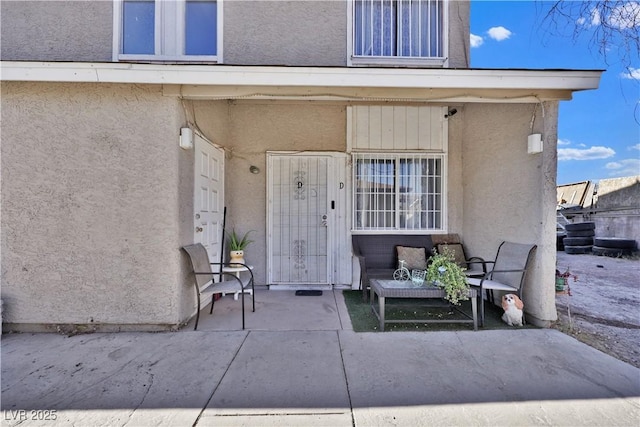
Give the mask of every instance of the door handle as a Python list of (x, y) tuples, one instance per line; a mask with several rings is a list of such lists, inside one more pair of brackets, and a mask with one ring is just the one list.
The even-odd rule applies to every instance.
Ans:
[(203, 232), (203, 228), (201, 227), (196, 227), (196, 232)]

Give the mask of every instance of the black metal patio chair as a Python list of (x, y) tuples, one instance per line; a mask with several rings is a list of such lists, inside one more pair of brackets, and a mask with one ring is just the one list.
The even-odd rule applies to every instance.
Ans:
[[(201, 299), (201, 294), (211, 294), (212, 298), (210, 314), (212, 314), (215, 302), (215, 298), (214, 294), (239, 292), (241, 297), (242, 311), (242, 329), (245, 329), (245, 311), (244, 290), (250, 286), (253, 306), (253, 310), (255, 313), (255, 301), (254, 280), (253, 273), (247, 265), (241, 264), (249, 271), (249, 276), (243, 280), (231, 272), (214, 272), (212, 266), (216, 265), (225, 266), (230, 266), (230, 263), (211, 263), (208, 256), (206, 248), (200, 243), (183, 246), (182, 248), (189, 256), (194, 276), (194, 284), (197, 297), (197, 310), (194, 330), (197, 330), (199, 319)], [(217, 275), (221, 279), (217, 283), (215, 280)], [(232, 266), (237, 267), (238, 263), (234, 262)]]

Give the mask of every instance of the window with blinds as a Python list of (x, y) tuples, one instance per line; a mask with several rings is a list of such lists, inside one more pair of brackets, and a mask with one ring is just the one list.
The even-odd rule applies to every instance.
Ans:
[(399, 153), (395, 154), (370, 153), (353, 154), (353, 180), (354, 190), (353, 231), (402, 231), (406, 230), (417, 231), (435, 231), (444, 230), (445, 193), (444, 172), (444, 155), (430, 155)]
[(353, 0), (353, 53), (355, 57), (440, 58), (444, 56), (443, 29), (444, 0)]

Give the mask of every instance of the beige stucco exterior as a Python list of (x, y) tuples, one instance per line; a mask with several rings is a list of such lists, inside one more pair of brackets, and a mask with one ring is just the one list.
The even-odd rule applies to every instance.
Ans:
[(224, 63), (229, 64), (280, 65), (305, 65), (342, 66), (346, 65), (347, 9), (347, 2), (335, 1), (295, 1), (228, 1), (224, 3)]
[[(226, 150), (226, 201), (229, 225), (254, 230), (255, 243), (247, 250), (259, 284), (266, 284), (266, 155), (267, 151), (346, 151), (347, 103), (279, 101), (191, 101), (163, 95), (160, 85), (41, 84), (4, 82), (2, 89), (2, 267), (6, 322), (24, 330), (46, 324), (99, 324), (104, 327), (165, 328), (179, 325), (193, 314), (193, 296), (180, 246), (193, 241), (193, 152), (178, 148), (178, 130), (188, 119), (196, 123), (203, 135)], [(555, 146), (539, 154), (527, 154), (526, 139), (535, 104), (460, 104), (448, 127), (448, 232), (460, 235), (472, 254), (491, 259), (501, 240), (536, 243), (539, 248), (528, 285), (532, 290), (524, 292), (530, 314), (546, 321), (555, 319), (552, 283), (554, 267), (553, 210), (555, 203)], [(534, 131), (544, 133), (546, 142), (555, 141), (556, 104), (546, 103), (546, 122), (537, 121)], [(260, 167), (260, 175), (248, 172), (251, 164)]]
[[(523, 294), (527, 312), (538, 320), (551, 321), (556, 319), (554, 287), (548, 285), (555, 275), (555, 192), (557, 121), (549, 118), (557, 115), (557, 103), (545, 103), (545, 120), (541, 119), (540, 106), (533, 104), (505, 105), (470, 104), (466, 106), (460, 119), (464, 122), (462, 157), (463, 163), (464, 200), (462, 204), (464, 215), (462, 236), (472, 255), (494, 260), (498, 245), (504, 240), (538, 245), (532, 269), (529, 273)], [(531, 133), (541, 133), (545, 136), (543, 153), (527, 154), (527, 136)], [(528, 127), (535, 108), (538, 117), (533, 128)]]
[(138, 328), (174, 325), (191, 315), (193, 294), (187, 284), (178, 248), (192, 238), (188, 200), (192, 200), (193, 162), (190, 154), (179, 149), (176, 143), (184, 116), (178, 100), (162, 97), (160, 86), (6, 83), (2, 84), (2, 287), (5, 322), (28, 325), (61, 323), (134, 325)]
[(1, 52), (2, 60), (79, 61), (111, 61), (113, 54), (113, 22), (112, 15), (113, 1), (7, 1), (3, 0), (0, 4)]
[[(223, 30), (222, 63), (234, 65), (345, 66), (347, 61), (348, 9), (350, 5), (348, 1), (304, 0), (283, 1), (279, 0), (268, 1), (224, 0), (223, 5)], [(113, 60), (114, 28), (113, 21), (114, 1), (3, 1), (0, 5), (2, 34), (1, 52), (3, 60), (78, 61), (93, 62)], [(448, 66), (454, 68), (469, 67), (469, 3), (465, 1), (450, 1), (448, 13), (451, 17), (448, 29)]]
[[(247, 253), (259, 286), (267, 283), (267, 152), (282, 151), (348, 153), (350, 105), (411, 105), (455, 107), (459, 113), (447, 119), (447, 233), (459, 234), (471, 254), (491, 258), (502, 240), (536, 243), (538, 249), (524, 295), (529, 320), (544, 326), (556, 319), (554, 295), (556, 138), (559, 100), (569, 100), (573, 91), (597, 88), (598, 71), (469, 70), (469, 1), (448, 1), (447, 57), (441, 69), (437, 59), (428, 69), (404, 62), (386, 67), (349, 66), (349, 1), (223, 1), (222, 64), (192, 64), (115, 62), (114, 12), (119, 3), (110, 1), (3, 1), (1, 5), (1, 172), (0, 263), (4, 328), (12, 330), (52, 330), (59, 326), (109, 330), (159, 330), (179, 327), (195, 314), (195, 300), (187, 260), (180, 247), (194, 242), (194, 151), (179, 147), (180, 128), (189, 127), (225, 150), (225, 198), (228, 226), (254, 231)], [(532, 132), (544, 134), (545, 148), (540, 154), (527, 154), (527, 136)], [(258, 166), (260, 174), (249, 173), (249, 166)]]

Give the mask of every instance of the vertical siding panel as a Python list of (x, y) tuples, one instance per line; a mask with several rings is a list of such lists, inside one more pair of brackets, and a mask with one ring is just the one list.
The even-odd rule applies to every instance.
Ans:
[(406, 145), (408, 149), (415, 149), (419, 148), (418, 139), (419, 134), (418, 109), (420, 107), (407, 107), (406, 112)]
[(369, 109), (369, 148), (374, 149), (378, 149), (382, 148), (381, 139), (381, 114), (382, 107), (378, 106), (370, 106)]
[(368, 107), (358, 106), (354, 108), (353, 106), (356, 125), (354, 131), (354, 148), (368, 148), (369, 144), (369, 112)]
[(418, 140), (420, 149), (431, 149), (431, 108), (425, 107), (419, 107), (419, 111), (418, 113), (419, 119)]
[(392, 150), (395, 148), (394, 133), (394, 107), (381, 107), (381, 118), (380, 122), (381, 132), (381, 148), (388, 150)]
[(352, 151), (353, 147), (357, 145), (356, 138), (357, 134), (356, 131), (356, 126), (355, 122), (354, 117), (355, 112), (352, 106), (346, 106), (346, 116), (347, 138), (347, 148), (346, 152), (349, 153)]
[(363, 150), (436, 150), (441, 152), (444, 148), (443, 134), (446, 123), (444, 117), (447, 108), (442, 107), (394, 106), (352, 106), (350, 112), (350, 126), (351, 148)]
[(443, 148), (442, 128), (444, 121), (444, 115), (447, 108), (438, 107), (430, 108), (431, 112), (431, 118), (430, 145), (432, 149), (437, 150), (442, 150)]
[(408, 148), (406, 134), (407, 136), (407, 124), (406, 117), (407, 107), (397, 106), (393, 108), (394, 145), (395, 149), (400, 150), (404, 150)]

